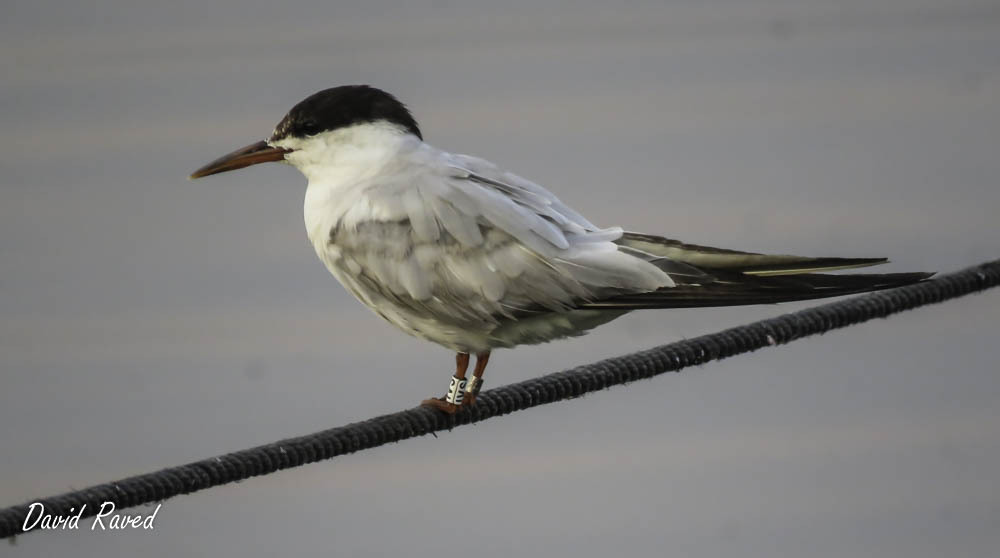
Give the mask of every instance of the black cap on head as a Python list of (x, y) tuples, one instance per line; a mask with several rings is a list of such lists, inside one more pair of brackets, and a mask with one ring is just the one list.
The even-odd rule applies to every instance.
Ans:
[(399, 126), (415, 136), (422, 138), (417, 124), (405, 106), (392, 95), (379, 89), (365, 85), (349, 85), (323, 90), (308, 97), (293, 107), (277, 126), (271, 138), (272, 142), (288, 137), (305, 137), (357, 124), (381, 121), (386, 121)]

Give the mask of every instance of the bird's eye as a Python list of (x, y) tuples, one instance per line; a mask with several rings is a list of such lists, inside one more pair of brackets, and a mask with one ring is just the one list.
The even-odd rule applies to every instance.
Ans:
[(312, 120), (310, 120), (301, 122), (300, 129), (303, 135), (310, 136), (318, 134), (321, 131), (317, 122)]

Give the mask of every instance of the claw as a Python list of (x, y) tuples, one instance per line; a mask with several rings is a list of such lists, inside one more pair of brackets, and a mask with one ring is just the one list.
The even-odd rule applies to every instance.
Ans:
[(429, 398), (431, 399), (426, 399), (421, 402), (421, 406), (432, 408), (449, 415), (455, 414), (458, 410), (459, 406), (445, 401), (444, 398)]

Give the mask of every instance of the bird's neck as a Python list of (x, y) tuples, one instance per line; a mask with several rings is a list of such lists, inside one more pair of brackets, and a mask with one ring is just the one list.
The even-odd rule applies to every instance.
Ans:
[(304, 208), (305, 225), (310, 238), (319, 251), (327, 243), (330, 229), (345, 221), (353, 222), (373, 218), (393, 219), (398, 216), (379, 213), (380, 208), (374, 206), (370, 199), (373, 189), (396, 183), (396, 178), (408, 168), (414, 153), (424, 148), (420, 139), (391, 124), (382, 123), (355, 126), (318, 135), (304, 140), (287, 155), (287, 161), (299, 169), (308, 179)]

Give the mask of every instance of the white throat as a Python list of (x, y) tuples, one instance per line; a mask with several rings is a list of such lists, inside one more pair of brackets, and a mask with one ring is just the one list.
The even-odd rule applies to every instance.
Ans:
[(383, 121), (345, 127), (304, 138), (285, 138), (271, 143), (271, 145), (292, 150), (286, 156), (286, 162), (296, 167), (308, 179), (310, 187), (315, 183), (325, 183), (333, 187), (345, 182), (364, 180), (378, 173), (402, 152), (415, 148), (422, 142), (399, 126)]

